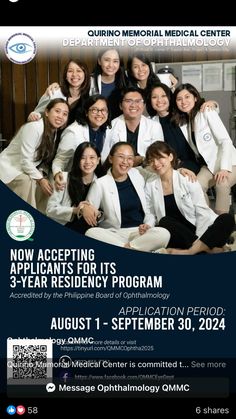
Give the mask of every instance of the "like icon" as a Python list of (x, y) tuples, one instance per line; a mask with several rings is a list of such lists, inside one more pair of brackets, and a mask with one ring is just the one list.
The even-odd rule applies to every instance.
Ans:
[(9, 415), (14, 415), (16, 413), (16, 409), (15, 406), (11, 405), (9, 405), (6, 410)]
[(20, 405), (16, 407), (16, 413), (19, 415), (23, 415), (25, 412), (25, 407), (22, 405)]

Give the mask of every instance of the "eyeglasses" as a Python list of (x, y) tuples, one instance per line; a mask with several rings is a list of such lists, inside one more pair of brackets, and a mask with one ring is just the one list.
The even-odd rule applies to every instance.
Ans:
[(134, 160), (134, 156), (132, 155), (114, 154), (114, 156), (123, 161), (133, 162)]
[(144, 101), (143, 99), (123, 99), (123, 103), (124, 101), (125, 103), (130, 105), (134, 104), (139, 105), (145, 102)]
[(92, 107), (94, 108), (90, 108), (89, 111), (93, 114), (95, 115), (101, 113), (102, 115), (106, 115), (108, 113), (108, 109), (104, 108), (98, 109), (100, 108)]

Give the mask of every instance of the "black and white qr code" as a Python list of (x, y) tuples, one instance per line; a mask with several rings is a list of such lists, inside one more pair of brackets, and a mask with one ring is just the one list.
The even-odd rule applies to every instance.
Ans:
[(48, 339), (8, 339), (7, 345), (8, 379), (15, 380), (22, 380), (26, 381), (33, 380), (37, 383), (37, 380), (43, 380), (52, 377), (52, 340)]

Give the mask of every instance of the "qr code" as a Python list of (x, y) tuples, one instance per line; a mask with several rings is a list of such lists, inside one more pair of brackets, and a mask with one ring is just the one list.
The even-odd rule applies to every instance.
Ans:
[(7, 339), (7, 371), (8, 385), (10, 380), (12, 384), (40, 384), (52, 376), (52, 368), (53, 364), (52, 359), (52, 340), (48, 339)]

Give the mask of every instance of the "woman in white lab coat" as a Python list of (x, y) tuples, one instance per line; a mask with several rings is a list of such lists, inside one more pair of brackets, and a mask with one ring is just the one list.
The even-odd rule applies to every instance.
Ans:
[(82, 109), (85, 99), (89, 96), (90, 82), (90, 77), (88, 69), (86, 63), (78, 59), (70, 59), (66, 64), (63, 70), (62, 81), (60, 85), (56, 82), (49, 85), (33, 112), (30, 113), (28, 117), (28, 121), (35, 121), (41, 118), (41, 115), (44, 111), (49, 102), (53, 99), (58, 98), (62, 98), (68, 101), (70, 109), (68, 120), (68, 125), (74, 122), (78, 113)]
[(27, 202), (36, 208), (43, 210), (47, 199), (52, 194), (53, 190), (49, 177), (51, 169), (51, 165), (56, 149), (57, 130), (63, 128), (66, 124), (68, 119), (69, 109), (67, 102), (63, 99), (53, 99), (47, 106), (44, 115), (40, 120), (33, 122), (28, 122), (21, 127), (6, 149), (0, 155), (0, 178), (10, 189)]
[[(76, 148), (70, 172), (63, 172), (63, 177), (66, 183), (64, 189), (58, 190), (55, 188), (51, 196), (48, 201), (46, 212), (48, 216), (66, 227), (83, 234), (89, 227), (82, 215), (83, 208), (87, 205), (91, 207), (86, 199), (86, 196), (93, 180), (97, 178), (96, 173), (100, 160), (100, 153), (96, 146), (88, 142), (83, 142)], [(99, 211), (94, 208), (90, 208), (90, 217), (94, 217), (92, 220), (96, 225), (97, 216), (99, 215)], [(87, 220), (91, 222), (91, 218)]]
[(98, 209), (103, 210), (103, 218), (100, 222), (99, 227), (91, 228), (86, 232), (86, 236), (108, 243), (118, 246), (123, 247), (146, 251), (151, 251), (167, 246), (170, 236), (167, 230), (159, 227), (154, 227), (155, 217), (147, 211), (144, 187), (144, 180), (137, 169), (132, 168), (134, 159), (134, 150), (132, 146), (126, 142), (119, 142), (112, 147), (109, 157), (111, 168), (107, 174), (99, 179), (96, 179), (90, 189), (86, 199)]
[(188, 83), (180, 85), (175, 91), (174, 96), (174, 105), (172, 121), (180, 127), (201, 166), (201, 169), (197, 176), (199, 182), (204, 190), (206, 199), (207, 199), (206, 193), (209, 187), (215, 186), (216, 192), (216, 202), (215, 209), (216, 213), (221, 214), (229, 211), (230, 203), (230, 194), (231, 188), (236, 182), (236, 150), (228, 133), (217, 112), (213, 110), (206, 110), (200, 113), (200, 107), (204, 101), (195, 87)]
[(175, 169), (177, 160), (175, 151), (166, 143), (158, 141), (150, 146), (147, 150), (146, 157), (147, 162), (156, 174), (156, 179), (148, 181), (146, 185), (146, 196), (149, 209), (151, 213), (155, 214), (159, 226), (164, 227), (170, 232), (171, 236), (166, 253), (175, 254), (188, 254), (193, 255), (202, 252), (214, 253), (224, 251), (227, 240), (234, 228), (234, 218), (229, 214), (222, 214), (218, 216), (215, 212), (210, 209), (205, 200), (203, 192), (199, 182), (191, 182), (188, 178), (183, 176)]
[(77, 117), (75, 121), (65, 129), (61, 137), (61, 140), (58, 147), (57, 152), (52, 164), (52, 170), (55, 182), (57, 188), (63, 188), (64, 182), (62, 171), (70, 171), (75, 151), (78, 145), (84, 142), (90, 141), (90, 143), (96, 146), (102, 157), (103, 155), (103, 151), (106, 141), (107, 132), (109, 132), (110, 122), (110, 115), (106, 98), (100, 95), (94, 95), (89, 97), (88, 97), (81, 112)]

